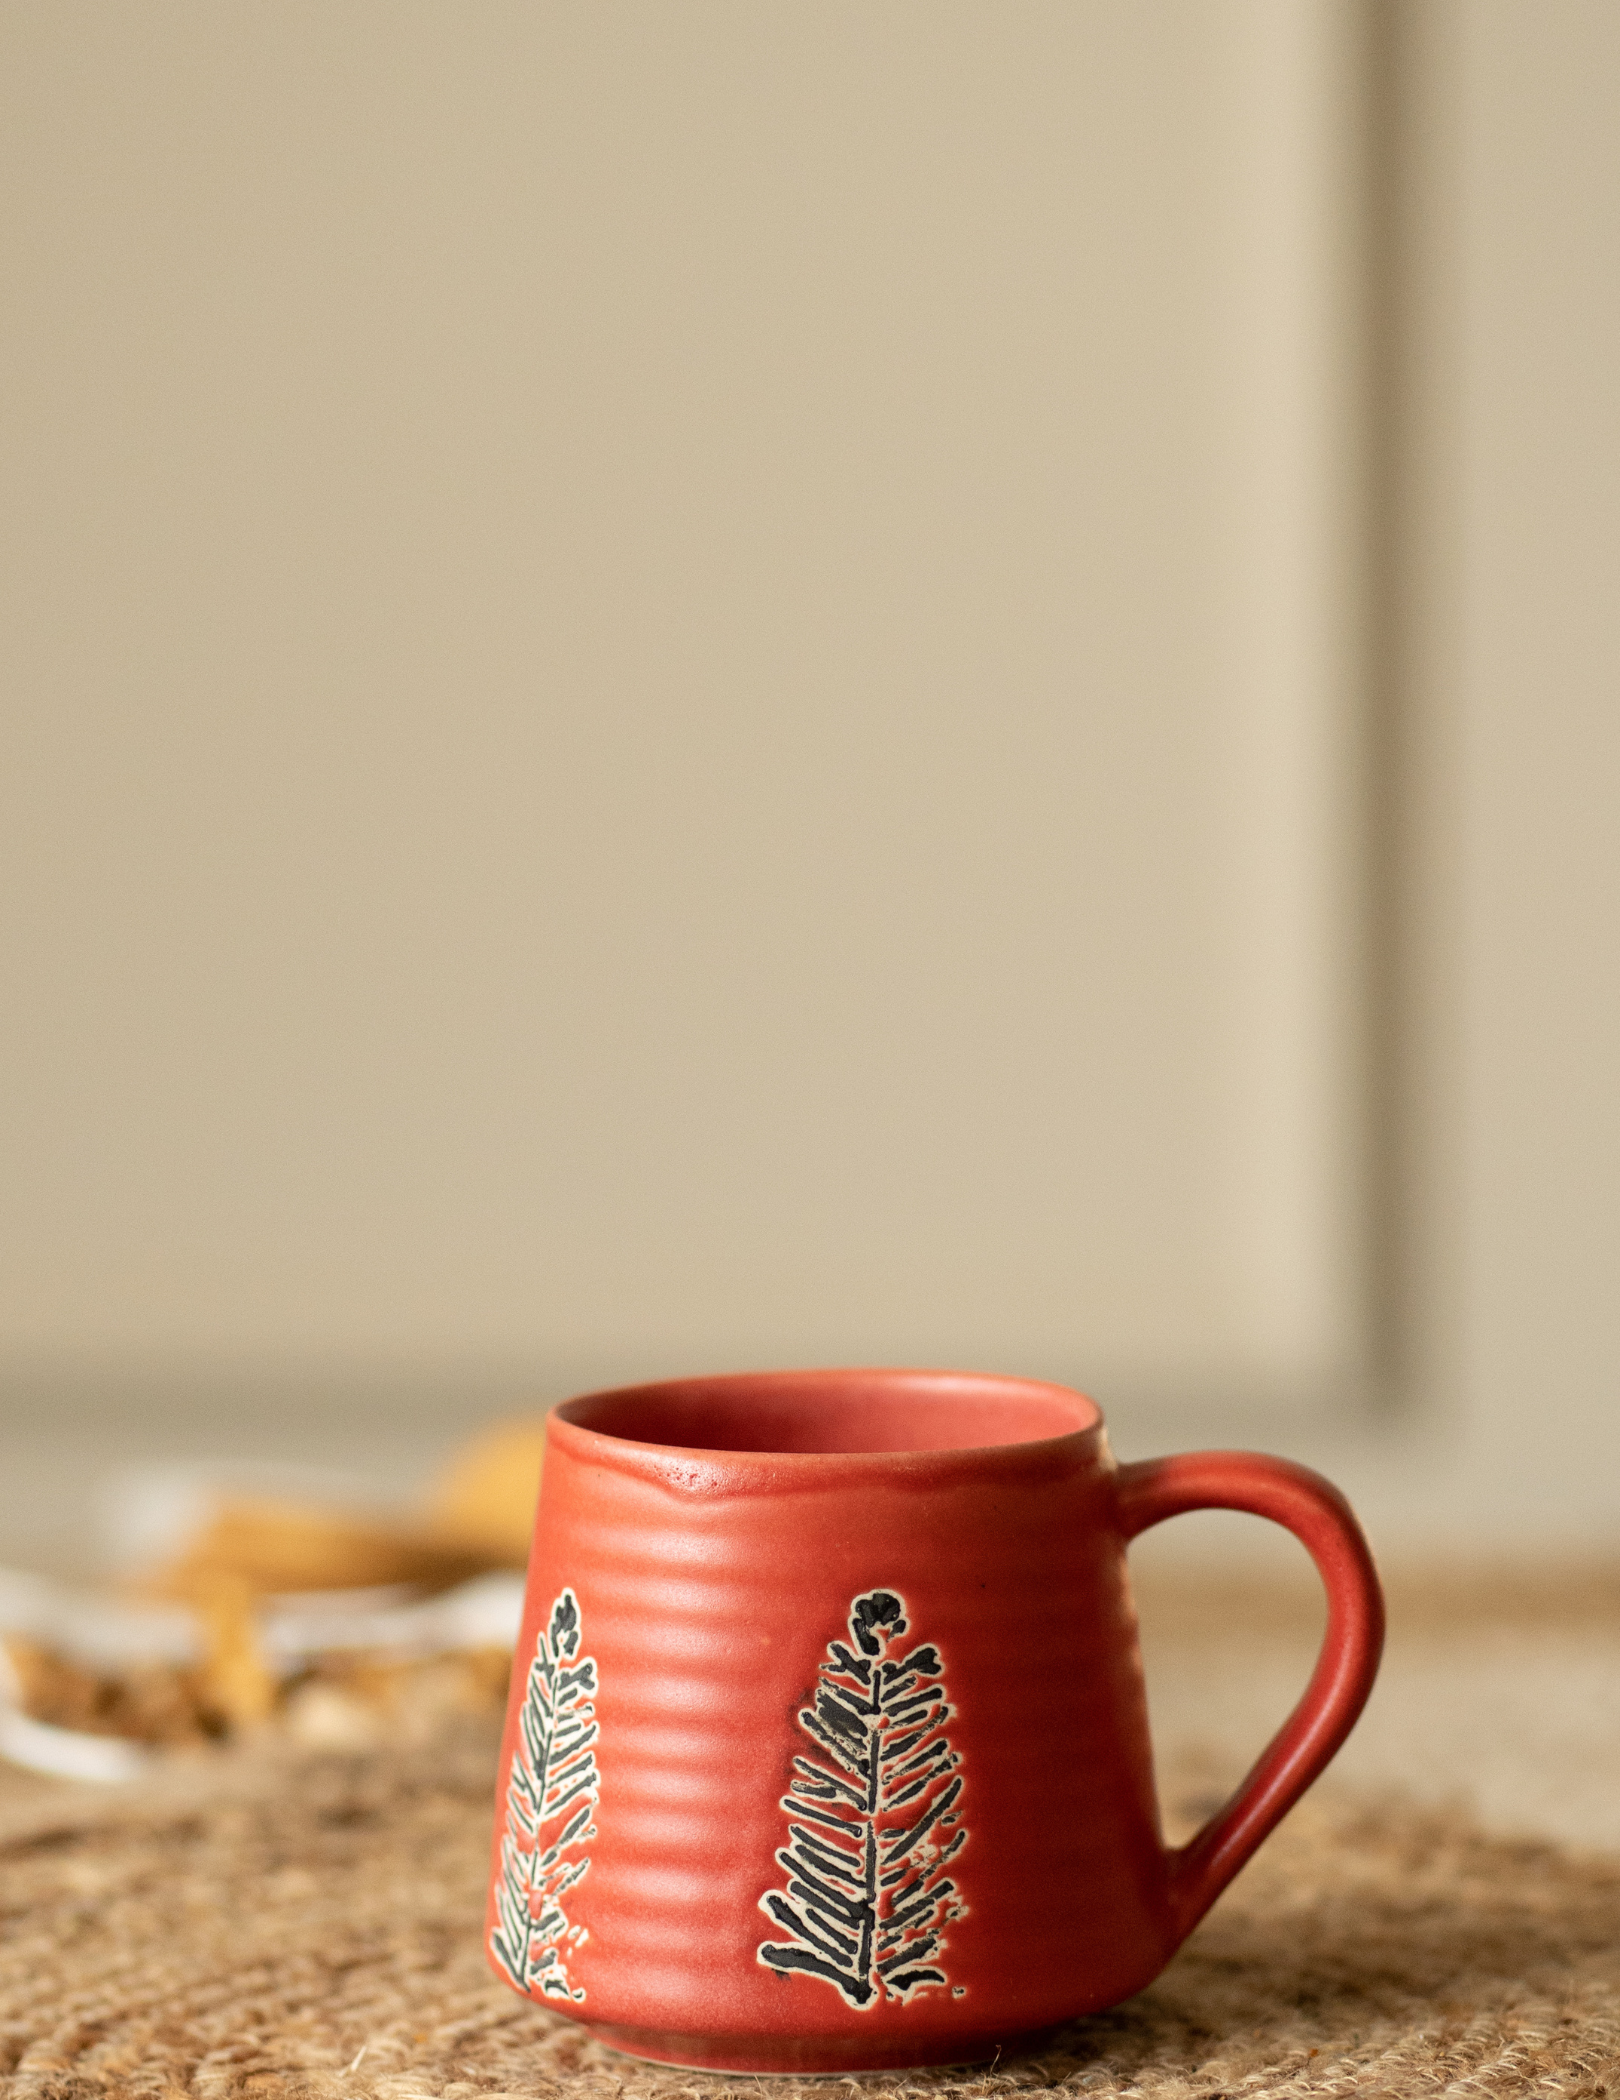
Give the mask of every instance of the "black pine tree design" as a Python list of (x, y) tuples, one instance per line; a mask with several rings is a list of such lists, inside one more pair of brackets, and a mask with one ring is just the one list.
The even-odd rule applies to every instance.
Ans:
[(590, 1815), (599, 1795), (594, 1745), (598, 1734), (593, 1701), (598, 1686), (595, 1660), (578, 1654), (582, 1636), (577, 1599), (567, 1587), (557, 1598), (530, 1667), (510, 1771), (491, 1953), (516, 1989), (580, 2002), (586, 1991), (571, 1983), (563, 1956), (583, 1944), (588, 1928), (569, 1924), (561, 1899), (582, 1879), (592, 1862), (579, 1849), (597, 1835)]
[(760, 1944), (757, 1959), (779, 1972), (803, 1972), (835, 1986), (848, 2002), (863, 2009), (946, 1985), (944, 1925), (967, 1911), (946, 1868), (969, 1836), (961, 1822), (962, 1762), (945, 1729), (955, 1710), (948, 1701), (943, 1662), (931, 1644), (891, 1659), (889, 1650), (909, 1629), (904, 1600), (881, 1588), (852, 1600), (848, 1644), (835, 1638), (829, 1645), (809, 1706), (797, 1717), (813, 1748), (794, 1760), (796, 1774), (781, 1805), (789, 1816), (789, 1844), (775, 1856), (787, 1875), (786, 1886), (763, 1894), (759, 1905), (790, 1937)]

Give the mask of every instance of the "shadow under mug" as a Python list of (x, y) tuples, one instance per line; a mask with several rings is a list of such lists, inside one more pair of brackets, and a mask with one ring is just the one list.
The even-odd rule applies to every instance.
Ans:
[[(764, 2072), (832, 2072), (981, 2060), (1143, 1988), (1338, 1748), (1366, 1702), (1384, 1627), (1377, 1575), (1349, 1505), (1321, 1476), (1278, 1458), (1218, 1451), (1116, 1465), (1096, 1405), (1076, 1392), (1014, 1378), (897, 1370), (837, 1370), (717, 1377), (624, 1389), (573, 1400), (553, 1412), (500, 1769), (486, 1951), (503, 1980), (627, 2053), (673, 2064)], [(1295, 1532), (1317, 1563), (1329, 1600), (1325, 1642), (1305, 1695), (1234, 1795), (1183, 1848), (1162, 1841), (1125, 1547), (1163, 1518), (1204, 1507), (1254, 1512)]]

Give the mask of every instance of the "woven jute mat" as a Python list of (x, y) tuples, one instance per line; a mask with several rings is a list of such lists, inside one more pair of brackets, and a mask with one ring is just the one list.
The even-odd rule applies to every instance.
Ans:
[[(0, 1799), (0, 2095), (85, 2100), (92, 2096), (319, 2096), (319, 2100), (471, 2100), (471, 2096), (691, 2097), (760, 2092), (751, 2076), (662, 2071), (616, 2055), (495, 1983), (483, 1964), (480, 1930), (492, 1796), (494, 1741), (482, 1725), (400, 1753), (344, 1758), (232, 1753), (112, 1798), (41, 1785)], [(1037, 2088), (1171, 2100), (1247, 2100), (1248, 2095), (1620, 2094), (1620, 1861), (1485, 1836), (1462, 1815), (1336, 1794), (1326, 1787), (1294, 1813), (1153, 1987), (1123, 2007), (1071, 2027), (1046, 2054), (990, 2067), (841, 2081), (876, 2094), (987, 2095)], [(1198, 1774), (1182, 1770), (1167, 1785), (1183, 1817), (1202, 1812)], [(766, 2087), (826, 2095), (826, 2082), (771, 2080)]]

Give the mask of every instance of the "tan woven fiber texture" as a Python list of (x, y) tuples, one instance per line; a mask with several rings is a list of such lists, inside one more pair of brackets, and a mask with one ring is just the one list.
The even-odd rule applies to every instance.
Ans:
[[(40, 1784), (0, 1795), (0, 2093), (12, 2100), (90, 2100), (90, 2096), (320, 2096), (320, 2100), (462, 2100), (491, 2095), (690, 2100), (761, 2091), (754, 2077), (656, 2070), (615, 2055), (493, 1981), (479, 1951), (495, 1746), (484, 1728), (388, 1757), (317, 1759), (235, 1753), (111, 1798)], [(1044, 2055), (983, 2068), (840, 2081), (870, 2094), (987, 2095), (1041, 2089), (1146, 2100), (1261, 2100), (1261, 2096), (1620, 2095), (1620, 1861), (1486, 1836), (1461, 1814), (1334, 1792), (1330, 1785), (1296, 1811), (1152, 1988), (1116, 2011), (1075, 2025)], [(1185, 1815), (1202, 1811), (1198, 1774), (1183, 1770), (1169, 1788)], [(828, 2082), (771, 2080), (765, 2090), (827, 2094)]]

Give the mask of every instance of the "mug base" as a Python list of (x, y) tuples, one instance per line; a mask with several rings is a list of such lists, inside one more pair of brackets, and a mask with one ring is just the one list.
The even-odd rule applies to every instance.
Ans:
[(942, 2036), (932, 2044), (922, 2038), (896, 2037), (885, 2042), (854, 2036), (700, 2036), (582, 2021), (578, 2024), (594, 2039), (621, 2054), (673, 2068), (701, 2071), (735, 2071), (769, 2075), (826, 2076), (977, 2066), (1030, 2053), (1044, 2046), (1059, 2029), (1052, 2027), (1014, 2035)]

